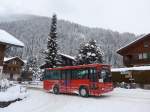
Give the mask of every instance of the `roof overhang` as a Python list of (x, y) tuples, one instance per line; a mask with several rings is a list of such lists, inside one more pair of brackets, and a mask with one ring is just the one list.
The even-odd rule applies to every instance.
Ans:
[(111, 72), (119, 72), (132, 71), (150, 71), (150, 66), (138, 66), (140, 67), (135, 67), (121, 68), (113, 68), (112, 67)]
[(123, 52), (127, 50), (127, 49), (131, 47), (137, 43), (143, 40), (148, 37), (150, 37), (150, 34), (145, 34), (147, 35), (143, 35), (139, 37), (139, 38), (135, 40), (123, 47), (117, 50), (117, 53), (121, 55), (123, 55)]
[(75, 61), (75, 57), (65, 54), (61, 53), (58, 53), (58, 54), (71, 60)]
[(14, 46), (19, 47), (24, 47), (24, 43), (17, 39), (13, 36), (5, 31), (0, 29), (0, 43), (4, 45)]
[(12, 60), (16, 59), (20, 60), (23, 64), (26, 63), (25, 61), (20, 58), (16, 56), (17, 57), (8, 57), (10, 58), (4, 57), (4, 63)]

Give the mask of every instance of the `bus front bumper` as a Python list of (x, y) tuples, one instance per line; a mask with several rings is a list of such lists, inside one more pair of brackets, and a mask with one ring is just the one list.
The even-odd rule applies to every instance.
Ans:
[(104, 87), (99, 87), (99, 88), (95, 90), (91, 90), (91, 95), (97, 96), (101, 96), (103, 94), (113, 91), (114, 87), (113, 89), (113, 86), (109, 87), (111, 86), (107, 87), (108, 86)]

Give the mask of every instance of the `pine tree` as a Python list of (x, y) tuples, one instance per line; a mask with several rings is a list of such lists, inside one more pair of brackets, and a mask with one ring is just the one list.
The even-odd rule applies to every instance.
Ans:
[(28, 58), (27, 61), (27, 62), (23, 68), (23, 71), (29, 72), (29, 71), (34, 73), (35, 72), (37, 71), (38, 66), (37, 62), (37, 58), (32, 56)]
[(32, 56), (28, 58), (27, 61), (27, 62), (24, 66), (22, 70), (23, 75), (24, 74), (31, 73), (33, 74), (32, 80), (39, 80), (42, 74), (42, 72), (38, 65), (38, 61), (37, 57), (33, 56)]
[(100, 48), (100, 46), (99, 48), (96, 44), (96, 41), (92, 39), (87, 43), (83, 43), (80, 45), (79, 54), (76, 56), (77, 64), (81, 64), (79, 65), (86, 64), (99, 63), (103, 63), (103, 54), (104, 54)]
[(24, 66), (22, 71), (24, 72), (22, 73), (26, 73), (24, 74), (31, 72), (33, 75), (32, 80), (35, 80), (39, 78), (41, 74), (40, 72), (41, 72), (38, 66), (38, 61), (36, 57), (32, 56), (28, 58), (27, 61), (27, 62)]
[(56, 43), (57, 34), (56, 29), (57, 31), (57, 25), (56, 27), (57, 23), (57, 18), (55, 14), (54, 14), (52, 18), (51, 28), (50, 31), (48, 41), (47, 46), (46, 59), (45, 57), (46, 61), (45, 59), (46, 63), (46, 68), (50, 68), (48, 67), (52, 68), (56, 67), (57, 61), (57, 41)]

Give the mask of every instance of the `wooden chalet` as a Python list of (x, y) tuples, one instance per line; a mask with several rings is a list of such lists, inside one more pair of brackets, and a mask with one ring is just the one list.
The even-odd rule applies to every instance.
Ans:
[(3, 69), (3, 73), (6, 78), (12, 80), (16, 80), (21, 77), (21, 72), (23, 64), (24, 66), (24, 61), (18, 57), (15, 57), (7, 58), (5, 56), (4, 60)]
[(2, 74), (3, 66), (4, 54), (6, 46), (0, 43), (0, 76)]
[(13, 36), (5, 31), (0, 29), (0, 78), (2, 76), (3, 66), (4, 60), (5, 50), (10, 47), (12, 46), (23, 47), (24, 47), (24, 44)]
[(124, 68), (113, 68), (112, 71), (112, 79), (114, 83), (114, 84), (124, 82), (129, 83), (133, 83), (133, 82), (139, 85), (141, 86), (139, 87), (145, 88), (146, 85), (150, 90), (150, 34), (148, 34), (146, 35), (140, 36), (139, 38), (125, 46), (119, 49), (117, 52), (119, 54), (122, 56), (123, 56), (123, 62), (124, 66), (127, 66)]
[(123, 56), (123, 64), (128, 67), (139, 66), (146, 65), (150, 65), (150, 34), (149, 34), (142, 36), (136, 40), (132, 42), (124, 47), (118, 50), (117, 53)]
[[(75, 57), (65, 54), (61, 53), (59, 53), (57, 58), (58, 60), (57, 65), (58, 67), (67, 66), (72, 66), (75, 62)], [(47, 66), (48, 65), (44, 64), (39, 67), (42, 69), (47, 68)]]

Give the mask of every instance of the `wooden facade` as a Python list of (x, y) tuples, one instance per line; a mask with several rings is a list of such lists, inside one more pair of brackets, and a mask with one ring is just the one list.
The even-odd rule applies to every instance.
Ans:
[(115, 84), (123, 82), (129, 83), (133, 82), (134, 83), (140, 84), (142, 86), (146, 84), (150, 84), (150, 70), (133, 70), (129, 71), (125, 73), (119, 72), (120, 71), (112, 72), (112, 80), (114, 83)]
[(21, 73), (22, 67), (24, 64), (23, 60), (17, 57), (14, 57), (10, 58), (4, 58), (3, 70), (3, 74), (6, 75), (4, 76), (11, 80), (16, 80), (21, 77)]
[(5, 49), (6, 46), (2, 44), (0, 44), (0, 66), (3, 66), (4, 55)]
[(150, 65), (150, 34), (149, 34), (142, 36), (138, 39), (126, 46), (118, 50), (117, 53), (123, 56), (123, 61), (124, 65), (128, 67), (137, 66), (146, 65)]
[(12, 35), (5, 31), (1, 29), (0, 30), (0, 79), (3, 78), (3, 73), (2, 75), (4, 60), (5, 50), (10, 47), (13, 46), (19, 47), (23, 48), (24, 47), (24, 43), (23, 43), (17, 39)]
[(0, 78), (2, 75), (3, 67), (3, 63), (5, 51), (6, 45), (4, 45), (0, 43)]

